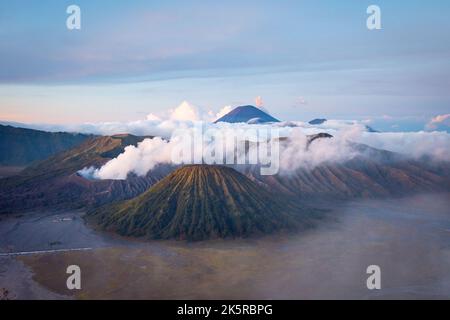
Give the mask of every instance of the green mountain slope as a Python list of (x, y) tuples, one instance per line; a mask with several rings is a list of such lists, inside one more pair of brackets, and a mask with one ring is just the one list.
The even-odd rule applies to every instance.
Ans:
[(265, 234), (280, 230), (291, 230), (311, 223), (313, 216), (313, 210), (308, 211), (295, 205), (289, 201), (282, 201), (283, 197), (279, 195), (276, 200), (270, 193), (253, 182), (242, 174), (231, 168), (223, 166), (189, 165), (176, 170), (141, 195), (133, 199), (100, 208), (89, 213), (103, 229), (115, 231), (122, 235), (151, 238), (199, 240), (214, 238), (237, 237), (244, 237), (255, 234)]
[(0, 213), (22, 211), (47, 207), (56, 208), (78, 208), (131, 198), (143, 192), (151, 185), (155, 183), (167, 174), (167, 170), (156, 170), (144, 177), (133, 176), (126, 180), (87, 180), (76, 173), (83, 168), (92, 166), (99, 167), (122, 152), (127, 145), (134, 145), (146, 138), (129, 135), (117, 135), (113, 136), (96, 137), (89, 139), (79, 146), (53, 156), (28, 167), (17, 175), (0, 180)]
[(23, 170), (19, 175), (0, 181), (0, 186), (4, 184), (11, 186), (15, 186), (26, 183), (41, 183), (53, 178), (57, 178), (63, 176), (73, 174), (85, 167), (95, 166), (99, 167), (111, 159), (123, 152), (125, 147), (129, 145), (136, 145), (145, 138), (126, 134), (128, 135), (123, 135), (92, 137), (80, 145), (64, 152), (59, 153), (44, 160), (37, 162)]

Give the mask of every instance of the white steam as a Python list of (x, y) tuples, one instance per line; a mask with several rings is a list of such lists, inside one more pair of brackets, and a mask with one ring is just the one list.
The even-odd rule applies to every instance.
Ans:
[(105, 165), (98, 169), (92, 167), (84, 169), (78, 172), (83, 176), (88, 178), (121, 180), (126, 179), (129, 173), (134, 173), (139, 176), (144, 176), (158, 164), (163, 163), (168, 163), (170, 160), (170, 152), (171, 148), (168, 141), (164, 140), (159, 137), (156, 137), (152, 139), (145, 139), (139, 143), (137, 147), (131, 145), (126, 147), (122, 154), (106, 163)]
[[(280, 172), (288, 172), (301, 168), (311, 169), (324, 163), (336, 163), (348, 161), (358, 154), (354, 149), (349, 146), (348, 141), (363, 143), (375, 148), (401, 153), (413, 157), (430, 156), (440, 160), (450, 161), (450, 135), (445, 132), (378, 133), (369, 133), (363, 124), (351, 123), (341, 123), (330, 121), (331, 127), (314, 127), (300, 122), (285, 124), (277, 124), (273, 127), (280, 129), (280, 136), (288, 139), (280, 143), (280, 153), (279, 162)], [(176, 134), (169, 140), (164, 140), (160, 138), (146, 139), (136, 146), (128, 146), (123, 153), (100, 168), (86, 168), (78, 172), (84, 176), (99, 179), (125, 179), (130, 172), (142, 177), (159, 164), (173, 164), (172, 153), (174, 148), (178, 146), (180, 136)], [(231, 124), (227, 123), (213, 124), (203, 124), (204, 131), (213, 128), (221, 131), (223, 136), (227, 137), (232, 132), (249, 129), (261, 130), (271, 128), (270, 125)], [(326, 132), (333, 135), (333, 139), (316, 139), (309, 145), (307, 136), (315, 133)], [(193, 153), (200, 153), (206, 149), (214, 149), (214, 141), (204, 142), (196, 146), (200, 149), (193, 150)], [(183, 122), (184, 126), (189, 131), (180, 131), (185, 133), (195, 129), (192, 122)], [(224, 154), (233, 152), (228, 144)], [(244, 139), (255, 141), (252, 137), (248, 137)]]

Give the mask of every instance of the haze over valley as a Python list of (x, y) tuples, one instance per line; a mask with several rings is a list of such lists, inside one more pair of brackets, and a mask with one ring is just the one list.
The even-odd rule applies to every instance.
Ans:
[[(75, 4), (51, 0), (29, 1), (0, 1), (0, 300), (178, 299), (184, 318), (190, 311), (214, 309), (220, 301), (201, 303), (184, 299), (234, 299), (229, 305), (250, 314), (256, 302), (259, 316), (269, 308), (275, 317), (281, 310), (277, 301), (245, 302), (241, 299), (450, 299), (450, 32), (450, 1), (379, 0), (375, 3), (360, 0), (244, 1), (142, 1), (77, 0)], [(166, 304), (156, 301), (145, 305), (145, 314), (175, 315)], [(303, 314), (303, 307), (291, 304), (293, 313)], [(121, 308), (118, 303), (112, 305), (129, 316), (130, 308)]]
[[(255, 106), (243, 106), (231, 110), (216, 121), (203, 123), (202, 128), (213, 128), (226, 137), (230, 130), (264, 130), (272, 127), (281, 133), (276, 141), (280, 153), (279, 172), (274, 175), (261, 175), (261, 164), (238, 164), (172, 163), (170, 155), (178, 140), (175, 128), (184, 128), (188, 132), (195, 132), (197, 124), (190, 120), (146, 120), (140, 124), (141, 135), (118, 131), (110, 136), (93, 130), (81, 133), (50, 132), (1, 125), (0, 149), (7, 150), (2, 159), (5, 176), (0, 179), (0, 287), (7, 288), (11, 297), (22, 299), (44, 298), (59, 299), (282, 299), (353, 298), (362, 299), (393, 298), (447, 298), (450, 294), (450, 279), (445, 271), (450, 267), (450, 189), (449, 134), (443, 131), (399, 134), (379, 132), (357, 121), (337, 121), (329, 120), (282, 122)], [(85, 276), (83, 290), (73, 293), (65, 287), (65, 264), (75, 264), (81, 267)], [(383, 271), (383, 291), (369, 291), (366, 286), (366, 267), (377, 264)], [(245, 155), (265, 141), (246, 134), (243, 138)], [(189, 104), (182, 104), (176, 112), (178, 117), (193, 110)], [(203, 148), (215, 146), (216, 140), (204, 141)]]

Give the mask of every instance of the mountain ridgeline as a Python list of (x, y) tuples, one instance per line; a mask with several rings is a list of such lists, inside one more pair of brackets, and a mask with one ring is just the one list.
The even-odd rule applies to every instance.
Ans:
[(0, 165), (7, 166), (25, 166), (33, 162), (45, 159), (59, 152), (67, 150), (80, 144), (93, 136), (76, 133), (56, 132), (55, 133), (29, 129), (19, 128), (8, 126), (0, 125)]
[[(450, 163), (428, 159), (412, 159), (400, 154), (370, 147), (366, 145), (349, 142), (349, 146), (355, 153), (354, 157), (344, 162), (332, 163), (324, 163), (313, 168), (300, 168), (287, 174), (281, 174), (270, 176), (261, 176), (257, 166), (243, 168), (242, 172), (250, 178), (270, 190), (274, 190), (278, 193), (289, 194), (301, 201), (331, 199), (379, 198), (405, 196), (418, 193), (448, 192), (450, 188)], [(310, 144), (319, 139), (331, 139), (329, 134), (311, 136)]]
[[(0, 180), (0, 213), (27, 211), (32, 209), (51, 208), (71, 209), (76, 208), (90, 208), (138, 196), (177, 168), (170, 164), (160, 164), (144, 176), (129, 175), (126, 180), (93, 180), (82, 177), (77, 172), (86, 167), (100, 167), (108, 161), (121, 153), (127, 145), (134, 145), (146, 138), (129, 135), (116, 135), (114, 136), (92, 137), (80, 145), (29, 166), (17, 175)], [(431, 160), (412, 160), (395, 153), (352, 143), (352, 147), (359, 155), (351, 160), (341, 163), (325, 163), (314, 168), (300, 168), (294, 172), (272, 176), (261, 176), (256, 166), (236, 166), (235, 168), (256, 183), (259, 189), (270, 190), (271, 194), (287, 196), (296, 201), (307, 201), (311, 199), (346, 199), (401, 196), (421, 192), (438, 192), (450, 190), (450, 166), (448, 162), (435, 162)], [(308, 146), (321, 139), (333, 139), (329, 134), (317, 134), (308, 137)]]
[[(424, 192), (448, 192), (450, 188), (450, 165), (448, 161), (437, 162), (430, 159), (412, 159), (402, 155), (384, 150), (375, 149), (365, 145), (348, 142), (354, 156), (345, 162), (326, 162), (311, 168), (301, 167), (292, 172), (261, 177), (258, 166), (226, 166), (190, 165), (181, 167), (170, 164), (159, 164), (142, 177), (130, 172), (125, 180), (94, 180), (82, 176), (77, 172), (86, 167), (100, 167), (123, 152), (127, 145), (136, 145), (145, 138), (126, 134), (110, 136), (92, 136), (71, 148), (31, 164), (14, 176), (0, 179), (0, 213), (9, 213), (30, 211), (81, 208), (89, 212), (88, 220), (107, 230), (115, 231), (123, 235), (155, 239), (175, 239), (198, 240), (220, 238), (244, 237), (312, 226), (320, 215), (319, 211), (307, 208), (305, 204), (316, 204), (322, 201), (401, 196)], [(320, 133), (308, 136), (306, 152), (322, 139), (334, 139), (330, 134)], [(289, 139), (283, 138), (280, 143), (289, 143)]]
[(99, 167), (123, 152), (125, 147), (129, 145), (134, 145), (146, 138), (126, 134), (111, 136), (93, 137), (78, 146), (31, 165), (17, 175), (0, 180), (0, 213), (7, 213), (47, 208), (58, 209), (68, 209), (89, 207), (133, 197), (143, 192), (151, 185), (158, 181), (169, 172), (170, 166), (159, 168), (143, 177), (138, 177), (132, 174), (125, 180), (91, 180), (83, 178), (77, 172), (86, 167)]
[(115, 231), (122, 235), (148, 238), (153, 239), (175, 239), (198, 240), (217, 238), (240, 237), (246, 237), (251, 235), (266, 234), (283, 230), (292, 230), (312, 224), (316, 212), (311, 209), (306, 209), (299, 206), (281, 196), (275, 197), (242, 174), (231, 168), (223, 166), (197, 165), (188, 165), (176, 170), (141, 195), (133, 199), (121, 202), (92, 211), (89, 215), (101, 226), (107, 230)]

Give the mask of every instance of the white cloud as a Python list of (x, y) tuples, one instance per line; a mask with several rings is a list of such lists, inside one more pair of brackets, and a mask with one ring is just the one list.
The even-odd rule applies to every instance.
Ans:
[[(176, 129), (192, 129), (197, 120), (204, 120), (204, 128), (213, 127), (224, 131), (250, 128), (254, 129), (272, 127), (278, 128), (282, 137), (291, 137), (291, 144), (283, 146), (285, 154), (281, 155), (281, 168), (286, 170), (300, 166), (310, 167), (326, 161), (344, 161), (354, 155), (346, 146), (346, 141), (352, 141), (366, 144), (372, 147), (400, 153), (416, 158), (426, 155), (442, 160), (450, 161), (450, 134), (446, 132), (393, 132), (371, 133), (367, 131), (364, 121), (346, 120), (329, 120), (319, 125), (313, 125), (299, 121), (293, 121), (270, 124), (238, 124), (222, 123), (214, 124), (210, 122), (231, 110), (231, 106), (226, 106), (216, 113), (211, 110), (207, 111), (194, 106), (186, 101), (162, 118), (151, 114), (144, 120), (125, 122), (86, 123), (77, 125), (48, 125), (42, 124), (26, 125), (25, 127), (50, 131), (62, 131), (88, 133), (102, 135), (112, 135), (120, 133), (128, 133), (140, 136), (155, 136), (170, 139)], [(158, 163), (166, 163), (170, 161), (168, 152), (172, 149), (171, 143), (161, 139), (154, 139), (143, 142), (139, 147), (128, 146), (124, 153), (100, 169), (87, 169), (81, 172), (87, 176), (95, 176), (102, 179), (106, 177), (117, 179), (123, 179), (130, 171), (139, 174), (144, 174)], [(315, 141), (309, 149), (309, 153), (305, 153), (305, 143), (307, 135), (316, 134), (321, 132), (330, 133), (335, 139), (323, 139)], [(429, 124), (446, 124), (450, 119), (450, 114), (437, 116), (431, 120)]]
[(366, 144), (375, 148), (401, 153), (416, 158), (427, 155), (440, 160), (450, 161), (450, 134), (446, 132), (422, 132), (397, 132), (375, 133), (361, 132), (361, 134), (353, 138), (354, 141)]
[(152, 113), (151, 113), (146, 116), (146, 120), (153, 121), (161, 121), (161, 118), (156, 115)]
[(234, 109), (230, 106), (226, 106), (224, 107), (215, 115), (215, 119), (213, 120), (216, 120), (222, 117), (227, 114)]
[(442, 115), (439, 115), (431, 119), (426, 126), (426, 129), (431, 130), (435, 130), (442, 126), (450, 127), (450, 114), (446, 114)]
[(171, 120), (180, 121), (197, 121), (201, 120), (201, 117), (199, 109), (195, 106), (186, 101), (183, 101), (178, 107), (174, 109), (169, 111)]
[[(448, 161), (450, 157), (450, 134), (443, 132), (422, 132), (374, 133), (368, 132), (363, 124), (355, 122), (341, 121), (332, 121), (329, 127), (323, 125), (316, 127), (300, 122), (295, 122), (296, 126), (277, 124), (273, 127), (280, 129), (280, 137), (289, 137), (288, 142), (280, 144), (280, 170), (285, 173), (300, 168), (312, 168), (326, 162), (336, 163), (348, 161), (358, 154), (347, 142), (351, 141), (366, 144), (372, 147), (400, 153), (416, 158), (426, 155), (442, 160)], [(125, 152), (98, 169), (92, 168), (85, 169), (79, 172), (86, 176), (102, 179), (125, 179), (129, 172), (139, 175), (144, 175), (158, 164), (165, 163), (172, 163), (172, 150), (177, 144), (181, 136), (176, 134), (169, 141), (158, 138), (145, 140), (136, 147), (132, 146), (126, 147)], [(214, 128), (220, 130), (225, 137), (231, 132), (235, 132), (242, 129), (266, 129), (273, 126), (266, 124), (255, 125), (222, 123), (217, 124), (203, 123), (203, 130)], [(308, 146), (308, 135), (326, 131), (333, 135), (334, 139), (318, 139)], [(214, 148), (214, 142), (204, 142), (199, 145), (194, 143), (197, 149), (192, 152), (197, 153), (206, 148)], [(183, 124), (185, 129), (197, 131), (192, 122), (178, 122), (178, 125)], [(170, 129), (179, 129), (181, 126), (173, 126), (170, 120), (167, 125), (171, 124)], [(231, 152), (227, 148), (226, 153)]]
[(181, 121), (192, 121), (190, 122), (199, 121), (205, 121), (210, 122), (214, 121), (233, 110), (233, 107), (229, 106), (225, 106), (216, 113), (212, 110), (208, 110), (204, 108), (198, 107), (184, 100), (177, 108), (169, 110), (168, 117), (167, 115), (168, 120)]
[(298, 98), (298, 103), (301, 105), (306, 105), (307, 103), (306, 99), (305, 98), (301, 96), (301, 97)]

